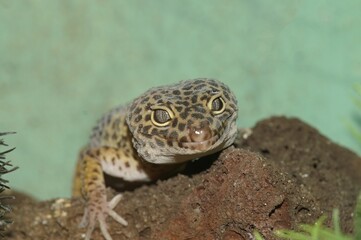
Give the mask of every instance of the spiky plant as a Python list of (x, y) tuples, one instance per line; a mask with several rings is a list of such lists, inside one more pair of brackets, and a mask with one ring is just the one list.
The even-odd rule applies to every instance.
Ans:
[[(7, 215), (11, 210), (10, 206), (4, 202), (5, 200), (9, 199), (13, 199), (14, 197), (2, 194), (5, 189), (9, 189), (8, 182), (7, 180), (3, 178), (5, 174), (9, 173), (17, 169), (19, 167), (15, 167), (12, 165), (10, 160), (6, 160), (6, 154), (9, 153), (15, 149), (16, 148), (12, 148), (2, 151), (0, 151), (0, 235), (4, 231), (6, 226), (10, 223), (12, 222), (7, 216)], [(0, 137), (8, 134), (12, 134), (15, 132), (0, 132)], [(0, 139), (0, 146), (9, 146), (2, 140), (4, 139)]]

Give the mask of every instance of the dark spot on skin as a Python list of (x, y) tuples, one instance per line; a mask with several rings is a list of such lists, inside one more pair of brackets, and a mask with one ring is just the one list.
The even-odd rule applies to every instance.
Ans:
[(228, 93), (226, 92), (223, 93), (223, 94), (228, 101), (230, 101), (230, 97)]
[(110, 147), (108, 146), (105, 146), (103, 147), (105, 151), (106, 149), (106, 151), (110, 149)]
[(160, 147), (164, 147), (165, 146), (164, 142), (157, 138), (155, 138), (156, 144)]
[(112, 157), (111, 160), (112, 164), (115, 165), (115, 157)]
[(96, 168), (95, 167), (92, 171), (93, 173), (98, 174), (100, 173), (98, 169)]
[(181, 92), (178, 90), (174, 90), (173, 93), (175, 95), (180, 95)]
[(98, 180), (99, 179), (95, 176), (94, 175), (91, 179), (93, 180), (91, 181), (95, 181), (94, 182)]
[(133, 120), (137, 123), (142, 120), (142, 115), (139, 115)]
[(188, 142), (188, 141), (187, 137), (184, 136), (180, 138), (179, 141), (180, 142)]
[(159, 133), (159, 135), (164, 136), (166, 136), (168, 134), (168, 130), (160, 130)]
[(152, 138), (152, 135), (150, 134), (143, 134), (143, 137), (150, 139)]
[(146, 114), (148, 115), (145, 115), (144, 120), (146, 121), (150, 121), (151, 117), (150, 114)]
[(154, 149), (155, 148), (156, 148), (155, 144), (153, 142), (149, 142), (150, 147)]
[(185, 127), (185, 124), (184, 123), (180, 123), (178, 124), (178, 128), (180, 131), (184, 131)]
[(179, 116), (184, 120), (188, 117), (189, 113), (188, 115), (188, 111), (183, 111)]
[(183, 88), (181, 89), (186, 91), (191, 89), (193, 84), (191, 83), (189, 83), (185, 85), (182, 87)]
[(194, 83), (192, 84), (196, 85), (200, 84), (204, 82), (204, 80), (200, 79), (198, 79), (192, 82)]
[(125, 165), (128, 169), (130, 167), (130, 163), (127, 161), (126, 160)]
[(122, 167), (120, 166), (118, 166), (118, 170), (121, 171), (122, 169)]
[(191, 100), (194, 105), (197, 101), (198, 99), (198, 97), (199, 96), (195, 95), (193, 96), (192, 96)]
[(212, 124), (214, 119), (211, 117), (207, 117), (208, 122), (211, 124)]
[(188, 107), (190, 105), (189, 101), (176, 101), (176, 104), (181, 105)]
[(162, 96), (160, 95), (154, 95), (153, 98), (154, 100), (158, 100), (162, 98)]
[(141, 104), (144, 104), (148, 102), (149, 101), (149, 97), (146, 97), (141, 100)]
[(136, 167), (136, 168), (140, 173), (142, 169), (140, 165), (138, 164)]
[(215, 81), (211, 79), (210, 78), (207, 82), (208, 84), (215, 87), (219, 87), (219, 84)]
[(203, 84), (200, 84), (193, 89), (195, 90), (200, 90), (205, 87), (206, 87), (206, 84), (202, 83)]
[(176, 106), (175, 109), (179, 112), (181, 112), (183, 108), (182, 106)]
[(208, 96), (209, 95), (202, 95), (200, 98), (201, 101), (207, 100)]
[(112, 124), (112, 128), (118, 130), (119, 130), (120, 120), (118, 117), (115, 121), (114, 119), (114, 122)]
[(178, 119), (176, 118), (175, 118), (172, 123), (172, 128), (175, 128), (176, 127), (178, 123)]
[(168, 146), (172, 147), (173, 146), (173, 142), (170, 140), (168, 140), (167, 143)]
[(178, 133), (176, 131), (172, 131), (169, 135), (169, 138), (172, 139), (177, 139), (178, 137)]
[(148, 125), (146, 126), (142, 129), (143, 134), (144, 133), (149, 133), (149, 129), (152, 127), (150, 125)]
[(120, 159), (120, 157), (119, 153), (116, 153), (116, 158), (119, 159)]
[(137, 107), (134, 111), (133, 113), (137, 115), (138, 114), (143, 110), (139, 107)]
[(164, 95), (166, 98), (177, 97), (171, 93), (168, 93)]
[(206, 110), (200, 105), (195, 105), (197, 106), (193, 107), (193, 110), (198, 113), (206, 113)]
[(204, 115), (199, 113), (193, 113), (191, 114), (192, 118), (199, 119), (203, 119), (204, 117)]
[(158, 129), (154, 128), (153, 128), (151, 132), (152, 135), (158, 135)]
[(190, 95), (194, 92), (192, 91), (185, 91), (183, 94), (186, 96)]

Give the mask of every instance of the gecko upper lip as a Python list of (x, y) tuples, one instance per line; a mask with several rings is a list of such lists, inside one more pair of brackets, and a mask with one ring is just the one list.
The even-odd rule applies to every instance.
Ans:
[(219, 136), (217, 135), (209, 139), (203, 141), (189, 142), (191, 141), (185, 142), (179, 142), (179, 147), (183, 148), (187, 148), (193, 150), (198, 150), (202, 151), (203, 150), (207, 150), (216, 143), (219, 138)]

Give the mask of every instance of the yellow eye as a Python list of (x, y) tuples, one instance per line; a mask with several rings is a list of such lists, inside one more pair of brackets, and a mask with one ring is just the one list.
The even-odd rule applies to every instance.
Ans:
[(163, 127), (169, 125), (170, 123), (170, 122), (174, 116), (173, 112), (169, 109), (166, 107), (160, 106), (152, 110), (151, 117), (151, 119), (152, 123), (157, 126), (159, 127)]
[(214, 95), (209, 101), (207, 105), (208, 107), (212, 112), (215, 115), (221, 114), (225, 109), (225, 105), (226, 105), (222, 97), (218, 95)]

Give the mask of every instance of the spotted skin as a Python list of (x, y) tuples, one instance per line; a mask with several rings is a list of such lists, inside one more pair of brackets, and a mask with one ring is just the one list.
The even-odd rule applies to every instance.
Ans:
[(225, 84), (213, 79), (200, 78), (182, 81), (176, 84), (152, 88), (141, 95), (128, 105), (119, 107), (112, 110), (101, 119), (93, 130), (89, 143), (80, 153), (73, 185), (73, 196), (82, 196), (85, 200), (86, 204), (81, 226), (87, 227), (86, 240), (90, 239), (94, 227), (98, 222), (104, 238), (108, 240), (112, 239), (107, 229), (105, 219), (109, 215), (121, 224), (127, 225), (127, 221), (117, 214), (113, 209), (122, 197), (118, 195), (108, 203), (106, 198), (103, 172), (130, 182), (147, 182), (155, 180), (181, 169), (187, 161), (194, 160), (221, 150), (233, 144), (237, 131), (236, 121), (237, 117), (237, 101), (235, 96)]

